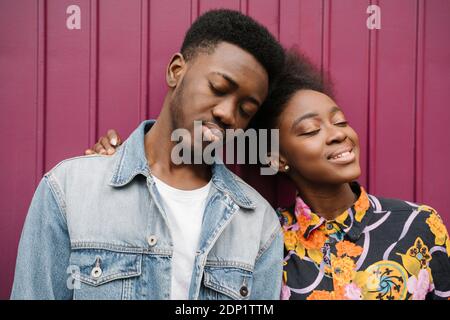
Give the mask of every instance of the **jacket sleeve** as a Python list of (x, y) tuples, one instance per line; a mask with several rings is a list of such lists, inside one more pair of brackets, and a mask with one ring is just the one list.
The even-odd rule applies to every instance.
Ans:
[(20, 240), (11, 299), (71, 299), (73, 292), (70, 288), (70, 273), (67, 273), (69, 269), (70, 243), (64, 209), (64, 202), (58, 189), (49, 181), (49, 177), (45, 176), (41, 181), (35, 193), (28, 212)]
[(279, 300), (281, 291), (283, 264), (282, 265), (283, 257), (283, 249), (284, 243), (281, 228), (278, 224), (276, 228), (269, 240), (265, 249), (257, 259), (255, 265), (253, 276), (253, 286), (250, 298), (252, 300)]

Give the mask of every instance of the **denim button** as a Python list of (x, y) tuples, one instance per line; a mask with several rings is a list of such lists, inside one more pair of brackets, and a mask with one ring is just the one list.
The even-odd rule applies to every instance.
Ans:
[(241, 296), (246, 297), (248, 294), (248, 288), (245, 286), (243, 286), (240, 288), (240, 292)]
[(147, 240), (149, 245), (151, 246), (155, 246), (157, 242), (157, 237), (154, 235), (150, 235), (152, 236), (149, 236)]
[(94, 267), (91, 272), (91, 276), (94, 278), (99, 278), (102, 274), (102, 269), (99, 267)]
[(331, 223), (327, 223), (326, 226), (327, 230), (332, 230), (333, 228), (333, 224)]

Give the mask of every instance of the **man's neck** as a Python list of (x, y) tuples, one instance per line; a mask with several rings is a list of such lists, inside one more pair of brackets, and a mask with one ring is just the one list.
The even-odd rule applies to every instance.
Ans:
[(175, 143), (171, 141), (172, 128), (170, 115), (165, 112), (169, 108), (163, 108), (162, 112), (155, 123), (145, 136), (145, 151), (148, 163), (151, 169), (152, 174), (167, 184), (175, 188), (185, 190), (191, 190), (200, 188), (207, 184), (211, 178), (211, 167), (204, 164), (199, 165), (187, 164), (175, 165), (171, 159), (171, 153)]

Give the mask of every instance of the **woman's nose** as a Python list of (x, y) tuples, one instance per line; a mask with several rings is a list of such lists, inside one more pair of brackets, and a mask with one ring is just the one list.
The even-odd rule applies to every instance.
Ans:
[(327, 136), (327, 144), (338, 143), (343, 141), (347, 138), (347, 134), (345, 133), (344, 128), (337, 127), (333, 125), (331, 125), (327, 130), (328, 135)]

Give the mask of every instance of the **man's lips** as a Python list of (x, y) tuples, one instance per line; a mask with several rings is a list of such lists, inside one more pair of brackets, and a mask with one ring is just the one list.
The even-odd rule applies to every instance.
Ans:
[(206, 139), (206, 141), (214, 142), (225, 138), (225, 131), (223, 128), (216, 124), (212, 122), (204, 121), (202, 124), (202, 133), (203, 135)]

